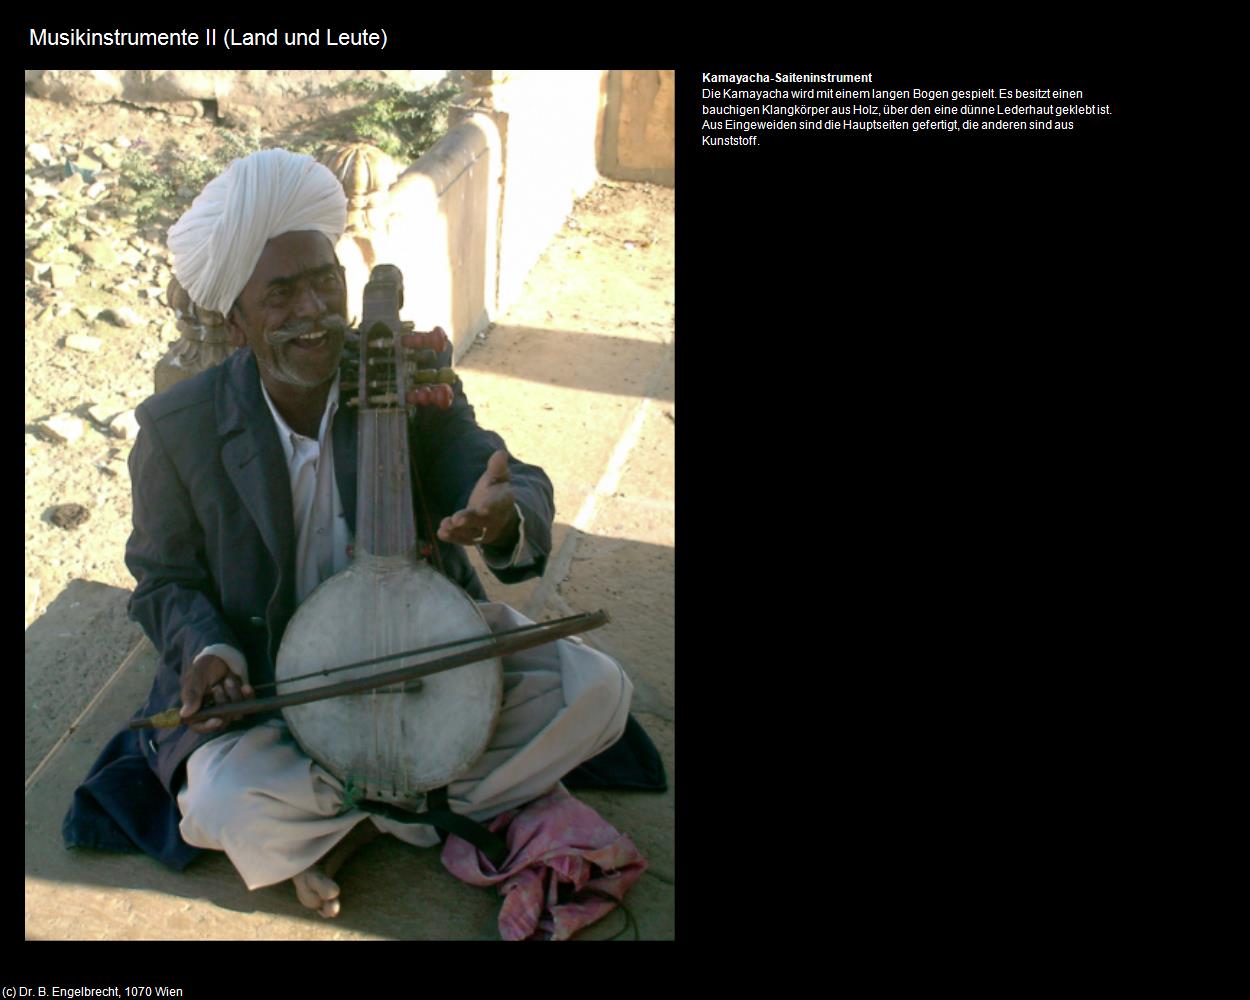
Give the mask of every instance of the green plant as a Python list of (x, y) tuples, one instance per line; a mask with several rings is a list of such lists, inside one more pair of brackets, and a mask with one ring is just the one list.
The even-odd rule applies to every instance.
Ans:
[(34, 226), (27, 225), (25, 232), (25, 241), (27, 249), (32, 252), (37, 259), (41, 259), (54, 250), (82, 240), (86, 237), (86, 231), (82, 226), (78, 216), (78, 206), (72, 199), (64, 198), (52, 201), (45, 211), (43, 219)]
[(356, 110), (347, 127), (354, 134), (340, 136), (369, 142), (395, 158), (408, 162), (415, 161), (446, 132), (450, 102), (460, 93), (457, 88), (445, 82), (419, 90), (407, 90), (394, 83), (364, 78), (348, 80), (339, 86), (340, 92), (366, 98), (366, 103)]
[(121, 184), (131, 190), (124, 203), (129, 210), (134, 212), (138, 225), (145, 225), (173, 204), (176, 199), (176, 189), (167, 173), (163, 175), (150, 155), (141, 150), (131, 149), (123, 157), (118, 170)]
[(169, 140), (160, 154), (131, 149), (123, 158), (118, 171), (122, 182), (131, 190), (125, 204), (134, 213), (138, 224), (143, 225), (162, 218), (169, 222), (179, 216), (210, 180), (217, 176), (234, 160), (261, 148), (260, 134), (241, 136), (225, 128), (216, 133), (217, 148), (211, 152), (188, 156), (173, 140)]
[(232, 160), (242, 158), (264, 147), (262, 134), (258, 128), (246, 133), (230, 128), (219, 128), (214, 134), (220, 146), (216, 153), (216, 158), (223, 170)]

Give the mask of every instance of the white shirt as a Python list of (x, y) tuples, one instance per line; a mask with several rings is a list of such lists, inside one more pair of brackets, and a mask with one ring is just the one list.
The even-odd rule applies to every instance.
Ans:
[(334, 472), (331, 430), (339, 402), (339, 380), (337, 375), (330, 390), (316, 441), (292, 430), (280, 414), (262, 383), (262, 393), (273, 417), (287, 462), (291, 487), (296, 544), (295, 557), (297, 605), (302, 603), (321, 581), (346, 567), (350, 560), (347, 551), (353, 536), (345, 516)]
[[(290, 428), (277, 409), (262, 382), (261, 389), (274, 421), (287, 463), (291, 488), (296, 541), (295, 562), (297, 604), (301, 604), (319, 583), (345, 568), (350, 561), (348, 553), (354, 534), (346, 519), (334, 472), (332, 432), (333, 420), (339, 406), (340, 387), (337, 375), (330, 390), (316, 440), (299, 434)], [(241, 651), (227, 644), (214, 644), (204, 648), (194, 659), (209, 655), (220, 656), (246, 684), (248, 677), (246, 659)], [(479, 546), (484, 559), (492, 568), (507, 568), (517, 563), (526, 548), (523, 514), (517, 505), (520, 538), (509, 558), (504, 560), (493, 559)]]

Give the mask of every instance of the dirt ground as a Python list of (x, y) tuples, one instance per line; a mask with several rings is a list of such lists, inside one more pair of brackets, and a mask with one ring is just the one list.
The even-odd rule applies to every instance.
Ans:
[[(179, 190), (174, 211), (147, 221), (137, 218), (116, 166), (127, 156), (147, 157), (158, 173), (176, 159), (280, 144), (284, 136), (315, 137), (319, 121), (339, 110), (325, 102), (300, 102), (265, 112), (250, 110), (228, 123), (115, 104), (75, 106), (26, 97), (25, 464), (25, 576), (27, 774), (107, 679), (140, 633), (125, 616), (125, 600), (133, 582), (122, 558), (132, 515), (126, 459), (133, 440), (132, 410), (152, 392), (154, 366), (178, 336), (163, 290), (172, 274), (165, 239), (168, 227), (196, 192)], [(673, 261), (673, 190), (649, 185), (604, 181), (579, 202), (548, 254), (547, 264), (566, 271), (567, 278), (528, 287), (523, 308), (538, 318), (577, 289), (591, 289), (599, 305), (617, 306), (624, 323), (635, 313), (634, 284), (619, 281), (622, 251), (637, 257), (639, 270), (671, 285)]]

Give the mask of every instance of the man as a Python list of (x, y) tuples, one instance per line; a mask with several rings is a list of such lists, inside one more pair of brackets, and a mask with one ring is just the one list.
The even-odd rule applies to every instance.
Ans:
[[(236, 161), (207, 187), (168, 235), (176, 276), (197, 304), (223, 313), (236, 353), (224, 363), (149, 400), (136, 411), (141, 429), (130, 458), (135, 511), (126, 561), (138, 581), (129, 608), (161, 655), (158, 673), (143, 716), (180, 705), (184, 719), (210, 700), (221, 705), (253, 697), (254, 684), (270, 681), (282, 636), (299, 602), (349, 561), (356, 491), (354, 412), (338, 405), (338, 370), (347, 313), (344, 275), (332, 249), (345, 224), (345, 197), (333, 174), (308, 157), (272, 149)], [(291, 878), (302, 903), (328, 917), (340, 910), (334, 870), (356, 842), (385, 831), (417, 845), (437, 844), (437, 831), (355, 809), (340, 782), (305, 756), (280, 718), (249, 716), (115, 736), (78, 792), (64, 828), (67, 844), (122, 849), (138, 847), (181, 869), (201, 848), (225, 850), (251, 889)], [(617, 741), (626, 727), (631, 685), (617, 664), (580, 643), (564, 642), (543, 663), (505, 659), (505, 699), (496, 733), (482, 759), (446, 789), (450, 810), (482, 821), (546, 793), (568, 772)], [(479, 428), (458, 385), (450, 408), (419, 408), (414, 456), (434, 531), (447, 575), (481, 602), (486, 596), (463, 548), (478, 545), (491, 572), (508, 584), (542, 573), (551, 546), (552, 486), (542, 470), (511, 458), (499, 436)], [(482, 605), (495, 629), (524, 622), (502, 605)]]

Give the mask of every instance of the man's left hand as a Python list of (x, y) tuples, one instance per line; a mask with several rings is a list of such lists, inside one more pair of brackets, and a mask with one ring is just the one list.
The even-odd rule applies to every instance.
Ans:
[(487, 468), (473, 489), (467, 507), (444, 519), (438, 528), (438, 537), (443, 541), (461, 545), (483, 545), (500, 546), (516, 543), (518, 519), (506, 452), (498, 449), (489, 459)]

